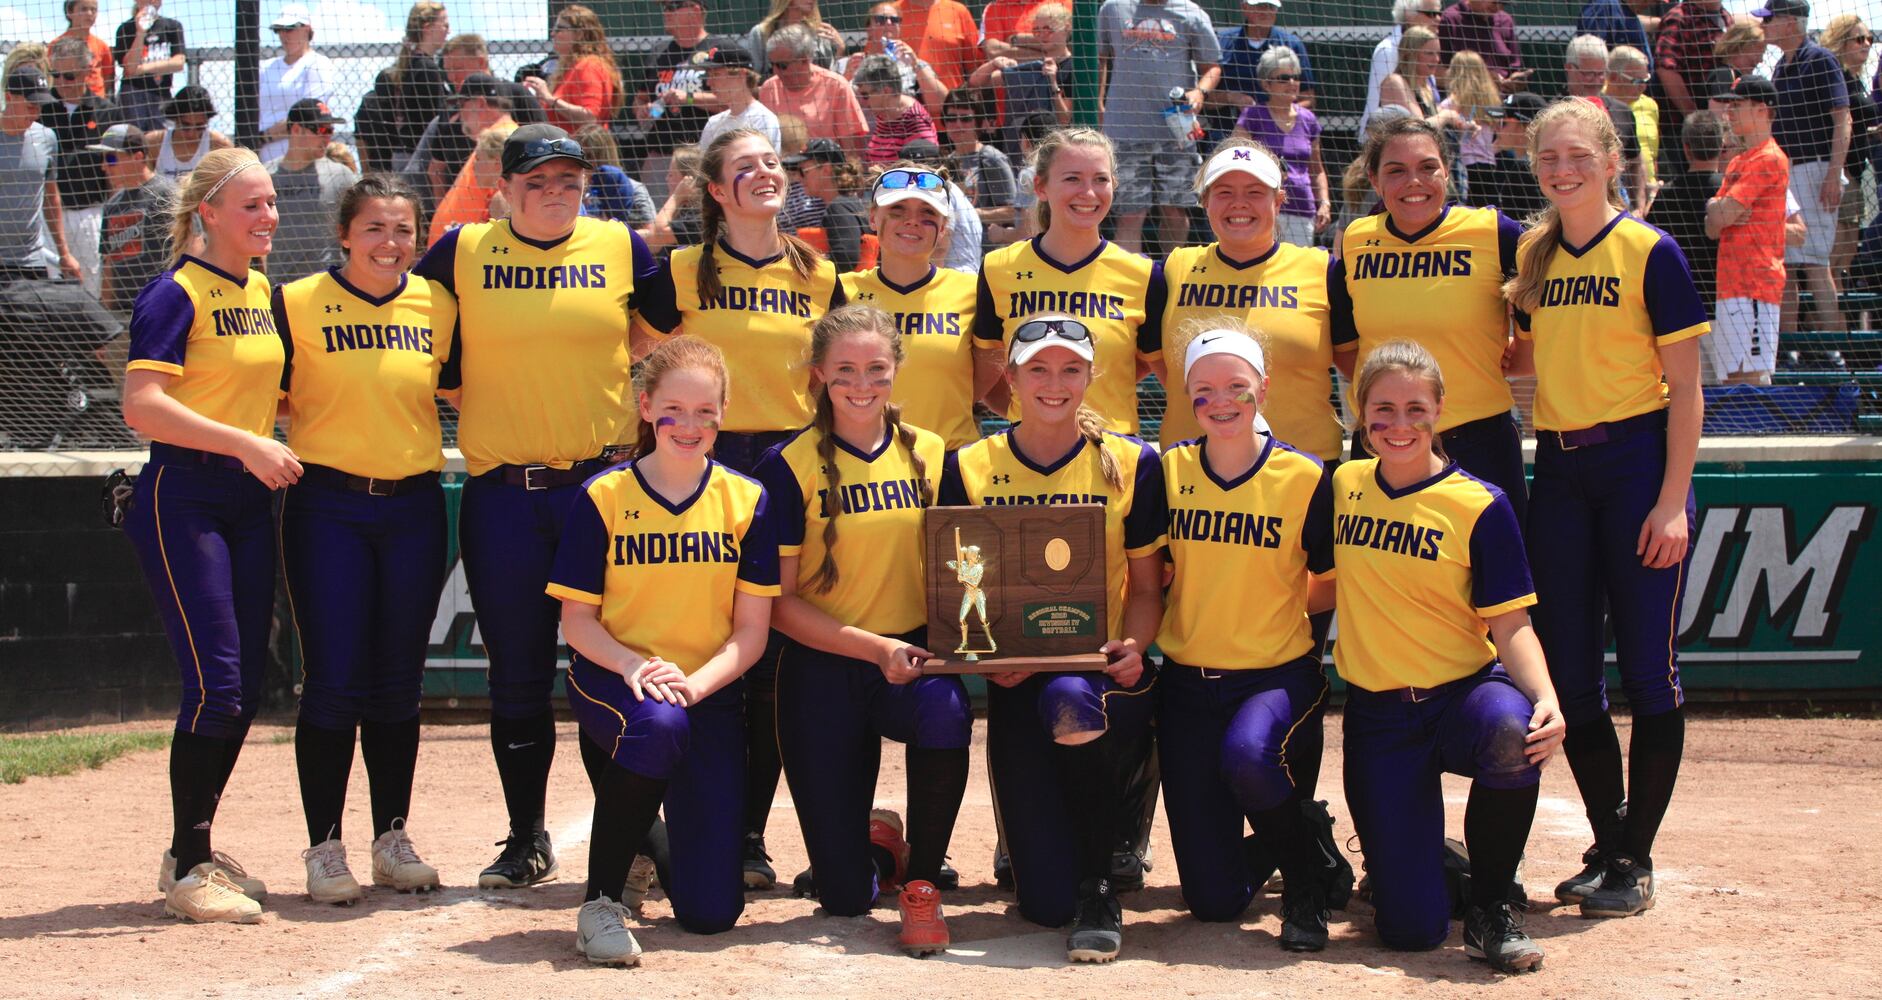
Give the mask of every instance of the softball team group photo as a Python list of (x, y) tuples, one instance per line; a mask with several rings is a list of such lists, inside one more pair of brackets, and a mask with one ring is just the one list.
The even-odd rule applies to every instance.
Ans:
[[(884, 162), (862, 182), (874, 264), (848, 274), (778, 222), (792, 182), (772, 137), (751, 128), (722, 129), (681, 172), (699, 193), (699, 240), (660, 257), (628, 226), (581, 213), (595, 160), (557, 124), (523, 124), (501, 141), (498, 191), (509, 217), (452, 228), (425, 248), (423, 200), (396, 175), (368, 173), (339, 199), (331, 269), (276, 285), (261, 270), (279, 224), (272, 173), (246, 148), (210, 149), (180, 182), (168, 267), (135, 297), (122, 412), (151, 446), (124, 520), (175, 655), (183, 686), (168, 770), (174, 818), (167, 844), (149, 832), (165, 912), (194, 922), (257, 922), (269, 892), (211, 834), (261, 700), (279, 580), (303, 665), (292, 743), (305, 829), (306, 896), (351, 905), (373, 888), (418, 893), (474, 877), (429, 866), (417, 847), (421, 680), (451, 547), (439, 398), (455, 410), (465, 478), (453, 527), (488, 664), (489, 742), (508, 823), (477, 887), (519, 895), (564, 873), (546, 822), (558, 711), (573, 717), (594, 803), (583, 898), (561, 942), (599, 966), (661, 961), (739, 923), (750, 891), (774, 886), (766, 823), (783, 779), (810, 863), (790, 884), (832, 917), (883, 913), (880, 935), (915, 957), (948, 950), (952, 857), (986, 858), (1024, 921), (1063, 931), (1068, 962), (1109, 962), (1126, 952), (1127, 894), (1143, 887), (1159, 800), (1183, 905), (1198, 922), (1238, 922), (1278, 878), (1281, 929), (1248, 945), (1325, 952), (1333, 913), (1364, 897), (1378, 941), (1396, 951), (1440, 948), (1460, 917), (1464, 953), (1501, 974), (1541, 970), (1518, 871), (1555, 880), (1551, 903), (1593, 919), (1643, 915), (1657, 898), (1655, 841), (1675, 789), (1686, 731), (1675, 635), (1692, 537), (1705, 306), (1680, 245), (1624, 208), (1622, 142), (1600, 104), (1569, 98), (1536, 109), (1525, 136), (1536, 216), (1454, 203), (1449, 146), (1439, 126), (1405, 115), (1368, 129), (1358, 165), (1377, 203), (1324, 250), (1287, 241), (1287, 166), (1244, 133), (1205, 151), (1190, 183), (1214, 240), (1151, 259), (1105, 238), (1121, 178), (1111, 139), (1090, 128), (1052, 130), (1031, 147), (1037, 236), (986, 252), (977, 275), (942, 267), (961, 207), (944, 173), (914, 160)], [(999, 834), (993, 843), (957, 842), (977, 708), (960, 676), (922, 670), (952, 650), (926, 648), (925, 507), (1102, 504), (1106, 603), (1101, 672), (985, 673), (985, 757)], [(1571, 770), (1591, 844), (1580, 858), (1526, 854), (1545, 766)], [(1330, 650), (1339, 679), (1344, 825), (1320, 800)], [(906, 810), (875, 808), (884, 737), (902, 745)], [(1153, 374), (1169, 400), (1156, 442), (1139, 437), (1138, 383)], [(1533, 471), (1527, 470), (1510, 378), (1535, 377)], [(342, 826), (356, 751), (369, 781), (371, 831)], [(1633, 722), (1625, 753), (1608, 705), (1609, 642)], [(1443, 774), (1469, 780), (1462, 829), (1446, 830)], [(657, 885), (675, 919), (650, 926), (638, 910)]]

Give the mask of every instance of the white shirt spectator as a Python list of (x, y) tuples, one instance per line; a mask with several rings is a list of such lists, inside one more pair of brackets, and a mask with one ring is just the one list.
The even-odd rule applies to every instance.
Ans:
[(761, 102), (753, 100), (743, 112), (736, 114), (729, 108), (711, 116), (703, 128), (698, 144), (701, 149), (707, 148), (721, 133), (743, 128), (755, 130), (767, 136), (774, 148), (781, 146), (780, 125), (777, 116)]
[[(310, 47), (298, 60), (289, 65), (281, 56), (265, 62), (260, 69), (259, 94), (259, 127), (263, 132), (285, 120), (290, 106), (303, 99), (312, 98), (331, 104), (338, 75), (330, 58)], [(262, 163), (271, 165), (279, 160), (287, 151), (288, 139), (280, 138), (265, 143), (259, 152)]]
[(1370, 67), (1366, 100), (1358, 128), (1361, 135), (1373, 114), (1377, 111), (1380, 103), (1380, 90), (1384, 80), (1396, 70), (1398, 59), (1398, 46), (1404, 31), (1404, 25), (1394, 24), (1390, 35), (1380, 41), (1373, 51)]

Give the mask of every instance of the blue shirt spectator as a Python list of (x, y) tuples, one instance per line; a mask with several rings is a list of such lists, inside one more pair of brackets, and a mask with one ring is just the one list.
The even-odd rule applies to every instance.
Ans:
[(1772, 79), (1778, 91), (1778, 103), (1773, 121), (1773, 135), (1793, 165), (1829, 159), (1833, 129), (1831, 112), (1833, 108), (1849, 108), (1849, 100), (1846, 81), (1839, 62), (1833, 54), (1813, 42), (1805, 41), (1778, 62)]
[(581, 215), (621, 222), (633, 227), (644, 226), (652, 221), (655, 211), (650, 192), (646, 187), (627, 175), (620, 167), (601, 163), (592, 172), (584, 195)]
[[(1259, 82), (1258, 68), (1262, 55), (1273, 46), (1283, 46), (1293, 51), (1300, 63), (1301, 75), (1299, 103), (1312, 107), (1315, 80), (1304, 42), (1300, 37), (1274, 24), (1281, 5), (1280, 0), (1242, 0), (1241, 8), (1245, 18), (1244, 26), (1218, 30), (1218, 39), (1221, 52), (1221, 76), (1211, 98), (1205, 121), (1211, 143), (1218, 141), (1232, 128), (1242, 109), (1249, 104), (1264, 102), (1265, 96)], [(1229, 95), (1247, 95), (1247, 101)]]
[(1639, 16), (1622, 0), (1591, 0), (1582, 9), (1577, 20), (1576, 35), (1591, 34), (1601, 37), (1611, 49), (1622, 45), (1634, 47), (1644, 53), (1652, 51), (1647, 34)]

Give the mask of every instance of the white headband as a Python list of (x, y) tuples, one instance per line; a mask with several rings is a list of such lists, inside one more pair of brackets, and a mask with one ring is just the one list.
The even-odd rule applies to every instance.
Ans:
[(1237, 331), (1217, 329), (1201, 333), (1191, 340), (1185, 352), (1184, 377), (1186, 382), (1195, 365), (1202, 359), (1212, 355), (1227, 354), (1243, 359), (1254, 368), (1258, 376), (1265, 376), (1265, 360), (1260, 346), (1254, 339)]
[(209, 190), (201, 199), (201, 203), (209, 202), (229, 181), (242, 172), (249, 168), (263, 166), (258, 160), (248, 161), (224, 174)]

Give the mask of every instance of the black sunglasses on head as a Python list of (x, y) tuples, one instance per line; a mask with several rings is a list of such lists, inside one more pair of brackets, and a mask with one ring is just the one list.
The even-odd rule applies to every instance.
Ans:
[(1081, 322), (1072, 318), (1034, 320), (1021, 324), (1014, 332), (1014, 343), (1028, 343), (1043, 340), (1049, 337), (1075, 342), (1090, 341), (1091, 336), (1087, 327)]
[(587, 159), (580, 145), (575, 140), (567, 138), (556, 139), (536, 139), (526, 142), (517, 161), (522, 162), (547, 157), (565, 157), (579, 159)]

